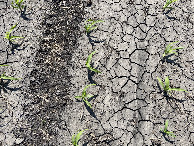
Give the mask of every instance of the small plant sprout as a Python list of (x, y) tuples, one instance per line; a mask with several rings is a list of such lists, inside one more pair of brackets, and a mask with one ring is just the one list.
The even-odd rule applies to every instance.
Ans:
[[(86, 31), (88, 34), (93, 30), (97, 28), (98, 27), (94, 25), (97, 23), (104, 22), (103, 20), (96, 20), (88, 19), (85, 23), (85, 27)], [(86, 23), (89, 22), (89, 24)]]
[(16, 40), (15, 39), (19, 38), (23, 38), (25, 37), (15, 36), (11, 36), (11, 33), (17, 25), (17, 22), (15, 25), (11, 27), (11, 29), (7, 32), (6, 33), (4, 38), (5, 38), (9, 41), (11, 42)]
[(172, 90), (177, 91), (183, 91), (188, 92), (186, 90), (178, 88), (170, 88), (169, 85), (169, 79), (167, 76), (165, 79), (165, 86), (164, 84), (160, 78), (158, 77), (157, 76), (158, 81), (162, 87), (165, 93), (169, 93), (171, 96), (170, 91), (174, 91)]
[(183, 47), (181, 47), (173, 48), (173, 44), (178, 43), (178, 40), (177, 42), (173, 42), (168, 45), (167, 46), (164, 52), (163, 57), (164, 57), (169, 54), (173, 54), (171, 53), (177, 54), (177, 53), (173, 51), (180, 49), (183, 49)]
[(92, 95), (90, 95), (86, 94), (86, 89), (91, 86), (93, 85), (97, 85), (95, 84), (91, 84), (87, 86), (86, 86), (83, 91), (82, 94), (82, 96), (75, 96), (76, 99), (82, 98), (82, 99), (87, 105), (88, 106), (92, 109), (92, 107), (88, 100), (89, 99), (94, 96)]
[(92, 60), (92, 55), (95, 54), (96, 51), (92, 52), (88, 57), (86, 63), (86, 65), (88, 69), (97, 73), (102, 73), (96, 69), (95, 69), (90, 66), (91, 58)]
[(163, 9), (170, 8), (168, 9), (172, 9), (172, 7), (167, 7), (172, 3), (178, 1), (176, 0), (166, 0), (166, 3), (163, 7)]
[(165, 125), (164, 129), (161, 129), (161, 133), (162, 132), (169, 136), (174, 137), (176, 136), (173, 134), (174, 133), (167, 130), (168, 126), (168, 120), (165, 121)]
[(10, 77), (5, 75), (5, 73), (3, 74), (1, 74), (0, 79), (13, 80), (19, 80), (19, 78)]
[(14, 0), (16, 1), (12, 1), (11, 5), (12, 7), (20, 10), (20, 12), (22, 12), (24, 8), (24, 4), (23, 6), (22, 3), (24, 0)]
[[(0, 75), (0, 80), (6, 79), (7, 80), (19, 80), (19, 78), (10, 77), (5, 75), (5, 71), (4, 73)], [(8, 65), (0, 65), (1, 66), (10, 66)]]
[(73, 146), (79, 146), (78, 143), (79, 139), (80, 141), (80, 136), (82, 135), (84, 131), (88, 130), (89, 129), (86, 129), (79, 131), (77, 135), (74, 134), (72, 137), (72, 142)]

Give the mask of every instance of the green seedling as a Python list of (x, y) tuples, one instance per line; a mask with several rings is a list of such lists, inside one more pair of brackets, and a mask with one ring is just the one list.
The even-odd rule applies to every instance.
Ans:
[[(95, 20), (97, 21), (90, 19), (88, 19), (85, 23), (85, 28), (87, 33), (89, 33), (93, 30), (97, 28), (98, 27), (94, 25), (96, 25), (96, 23), (105, 22), (102, 20)], [(89, 24), (86, 23), (89, 22)]]
[(172, 7), (167, 7), (172, 3), (178, 1), (176, 0), (166, 0), (166, 3), (163, 7), (163, 9), (170, 8), (168, 9), (172, 9)]
[(14, 8), (18, 9), (22, 12), (24, 8), (24, 4), (23, 6), (22, 3), (24, 0), (14, 0), (16, 1), (12, 1), (11, 6)]
[[(9, 80), (19, 80), (19, 78), (10, 77), (5, 75), (5, 73), (3, 73), (2, 75), (1, 73), (0, 80), (4, 79)], [(1, 66), (10, 66), (8, 65), (0, 65)]]
[(5, 73), (3, 74), (1, 74), (0, 79), (13, 80), (19, 80), (19, 78), (10, 77), (5, 75)]
[(165, 50), (163, 56), (164, 57), (169, 54), (173, 54), (171, 53), (176, 54), (178, 53), (174, 52), (174, 51), (179, 49), (183, 49), (183, 47), (181, 47), (173, 48), (173, 44), (176, 43), (178, 43), (178, 40), (177, 42), (173, 42), (168, 45)]
[(73, 146), (79, 146), (78, 143), (79, 139), (80, 141), (80, 136), (82, 135), (84, 131), (88, 130), (89, 129), (85, 129), (85, 130), (78, 131), (80, 132), (76, 135), (74, 134), (72, 137), (72, 142)]
[(88, 57), (86, 63), (86, 65), (88, 69), (97, 73), (102, 73), (96, 69), (95, 69), (90, 66), (91, 58), (92, 60), (92, 55), (95, 54), (96, 51), (92, 52)]
[(165, 86), (164, 84), (160, 78), (158, 77), (157, 76), (158, 81), (162, 87), (165, 93), (169, 93), (171, 96), (170, 91), (174, 91), (172, 90), (177, 91), (183, 91), (188, 92), (186, 90), (178, 88), (170, 88), (169, 85), (169, 79), (167, 76), (165, 79)]
[(176, 136), (173, 134), (174, 133), (167, 130), (168, 126), (168, 120), (165, 121), (165, 125), (164, 129), (161, 129), (161, 133), (162, 132), (169, 136), (174, 137)]
[(5, 38), (9, 41), (11, 42), (16, 40), (15, 39), (19, 38), (23, 38), (25, 37), (15, 36), (11, 36), (11, 33), (17, 25), (17, 22), (15, 25), (11, 27), (11, 29), (7, 32), (6, 33), (4, 38)]
[(76, 100), (77, 99), (81, 98), (87, 105), (88, 106), (92, 109), (92, 107), (88, 100), (90, 98), (94, 96), (92, 95), (90, 95), (86, 94), (86, 89), (91, 86), (93, 85), (97, 85), (95, 84), (91, 84), (87, 86), (86, 86), (83, 91), (82, 94), (82, 96), (75, 96)]

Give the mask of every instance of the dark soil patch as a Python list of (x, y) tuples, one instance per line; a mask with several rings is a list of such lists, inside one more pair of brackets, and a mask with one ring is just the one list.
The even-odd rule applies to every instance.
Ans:
[(65, 106), (72, 103), (69, 96), (68, 91), (70, 86), (70, 81), (71, 77), (68, 73), (68, 69), (71, 65), (71, 60), (72, 54), (77, 47), (76, 41), (80, 34), (78, 24), (82, 21), (84, 13), (84, 7), (80, 0), (74, 0), (72, 1), (66, 1), (63, 3), (59, 1), (55, 1), (50, 3), (50, 7), (45, 11), (47, 11), (41, 27), (44, 31), (40, 43), (40, 48), (36, 55), (36, 69), (33, 70), (30, 78), (34, 79), (30, 84), (29, 91), (26, 91), (26, 98), (31, 101), (31, 102), (24, 107), (24, 112), (26, 115), (26, 120), (30, 126), (25, 129), (18, 129), (15, 131), (15, 135), (23, 135), (24, 140), (21, 145), (37, 145), (41, 146), (46, 145), (58, 145), (57, 136), (57, 128), (60, 128), (61, 121), (59, 113), (64, 110)]

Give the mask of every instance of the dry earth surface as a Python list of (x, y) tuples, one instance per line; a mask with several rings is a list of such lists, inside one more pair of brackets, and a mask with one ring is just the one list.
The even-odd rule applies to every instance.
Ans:
[[(25, 11), (21, 16), (19, 11), (11, 7), (11, 1), (5, 0), (0, 0), (0, 64), (8, 64), (8, 67), (0, 67), (0, 74), (6, 73), (6, 75), (21, 78), (15, 81), (1, 80), (0, 89), (0, 146), (71, 146), (71, 136), (80, 130), (87, 129), (80, 138), (79, 145), (90, 146), (194, 146), (194, 140), (194, 64), (193, 29), (194, 17), (193, 13), (194, 7), (194, 0), (180, 0), (170, 5), (175, 9), (162, 11), (164, 3), (160, 0), (79, 0), (39, 0), (23, 1), (26, 6)], [(182, 88), (189, 92), (175, 92), (168, 96), (164, 94), (158, 82), (157, 77), (164, 79), (167, 75), (170, 80), (170, 86), (174, 88)], [(85, 86), (93, 83), (97, 84), (88, 88), (86, 92), (95, 96), (89, 100), (92, 105), (92, 111), (83, 101), (73, 98), (82, 94), (82, 90)], [(176, 45), (184, 47), (175, 54), (167, 56), (164, 60), (162, 55), (166, 46), (171, 42), (179, 41)], [(4, 38), (5, 34), (15, 23), (19, 23), (12, 34), (25, 37), (12, 44)], [(98, 28), (87, 35), (84, 28), (87, 19), (104, 20), (103, 24), (98, 22)], [(96, 51), (92, 58), (91, 65), (102, 73), (93, 73), (85, 66), (88, 55), (94, 51)], [(173, 132), (177, 137), (170, 137), (159, 131), (164, 125), (166, 120), (170, 120), (168, 130)]]

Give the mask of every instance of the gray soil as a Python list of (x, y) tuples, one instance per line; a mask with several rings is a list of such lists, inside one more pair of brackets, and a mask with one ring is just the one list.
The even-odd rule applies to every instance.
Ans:
[[(9, 67), (0, 67), (0, 75), (5, 72), (7, 76), (13, 76), (21, 79), (15, 81), (1, 80), (0, 85), (0, 146), (71, 146), (71, 138), (73, 134), (77, 134), (79, 130), (89, 129), (83, 133), (78, 144), (85, 146), (194, 146), (194, 64), (193, 29), (194, 17), (193, 13), (194, 7), (194, 0), (180, 0), (170, 5), (175, 9), (162, 11), (164, 3), (160, 0), (99, 0), (95, 1), (85, 0), (39, 0), (23, 1), (26, 6), (25, 12), (21, 14), (18, 10), (10, 7), (11, 1), (3, 0), (0, 4), (0, 63)], [(170, 80), (170, 88), (183, 88), (189, 92), (174, 91), (171, 95), (166, 95), (158, 82), (157, 77), (163, 80), (167, 75)], [(180, 41), (176, 44), (185, 48), (177, 51), (177, 55), (173, 54), (163, 58), (164, 49), (170, 42)], [(92, 110), (82, 101), (73, 97), (81, 95), (85, 86), (96, 83), (87, 89), (87, 93), (95, 96), (89, 100), (92, 106)], [(87, 35), (84, 28), (86, 20), (91, 19), (105, 21), (98, 24), (98, 28)], [(25, 37), (12, 43), (4, 38), (5, 34), (15, 23), (19, 23), (12, 34)], [(90, 72), (85, 65), (88, 55), (96, 50), (91, 62), (92, 67), (98, 69), (101, 73)], [(173, 132), (176, 137), (171, 137), (161, 132), (167, 119), (169, 122), (168, 130)]]

